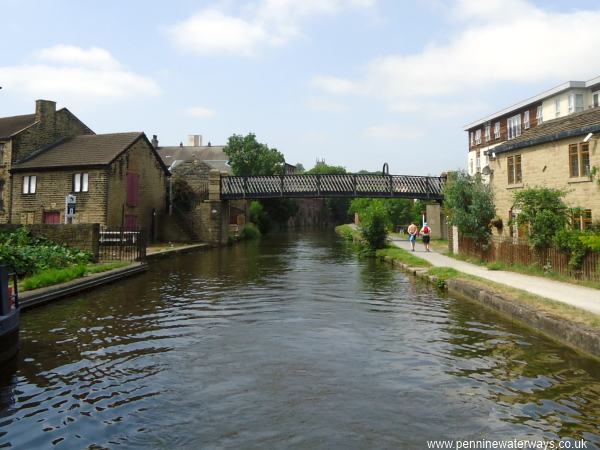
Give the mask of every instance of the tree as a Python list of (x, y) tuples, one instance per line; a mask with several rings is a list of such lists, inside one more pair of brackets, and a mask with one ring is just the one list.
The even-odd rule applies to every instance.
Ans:
[(305, 172), (306, 171), (302, 163), (296, 163), (295, 168), (296, 166), (296, 174), (301, 174)]
[(362, 236), (367, 242), (370, 249), (373, 250), (386, 247), (387, 232), (390, 224), (388, 214), (385, 203), (382, 199), (374, 199), (360, 212), (361, 216), (361, 225), (360, 227)]
[(563, 200), (565, 193), (563, 190), (541, 187), (524, 189), (515, 193), (514, 200), (513, 210), (517, 212), (516, 220), (519, 225), (528, 225), (529, 229), (529, 241), (536, 248), (540, 249), (549, 247), (553, 244), (555, 237), (559, 231), (564, 229), (568, 222), (569, 216), (569, 210)]
[(315, 166), (306, 172), (306, 174), (346, 174), (347, 172), (344, 166), (337, 166), (329, 165), (323, 162), (318, 162)]
[(495, 206), (493, 200), (493, 193), (491, 187), (482, 181), (479, 175), (472, 177), (463, 171), (450, 173), (444, 189), (444, 205), (451, 224), (457, 226), (461, 234), (474, 240), (479, 247), (486, 248), (489, 244), (491, 236), (491, 222), (495, 215)]
[(228, 138), (228, 142), (223, 151), (228, 155), (230, 164), (234, 175), (241, 176), (253, 176), (283, 174), (284, 158), (283, 154), (274, 148), (270, 148), (266, 145), (258, 142), (255, 135), (251, 133), (245, 136), (235, 134)]

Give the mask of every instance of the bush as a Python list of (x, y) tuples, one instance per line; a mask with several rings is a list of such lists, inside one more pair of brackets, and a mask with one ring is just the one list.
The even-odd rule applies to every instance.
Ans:
[(15, 231), (0, 233), (0, 265), (4, 265), (15, 270), (19, 277), (36, 273), (51, 268), (62, 268), (70, 266), (89, 263), (92, 254), (75, 249), (68, 248), (41, 237), (33, 237), (26, 228), (20, 228)]
[(239, 235), (240, 239), (256, 239), (260, 237), (261, 233), (257, 227), (253, 223), (249, 223), (244, 225), (240, 231)]
[(261, 203), (255, 200), (250, 203), (249, 211), (250, 221), (256, 225), (261, 234), (267, 233), (271, 227), (271, 222), (270, 218), (266, 213)]
[(480, 176), (471, 177), (465, 171), (450, 173), (444, 191), (444, 205), (451, 224), (457, 226), (461, 234), (474, 240), (477, 246), (483, 249), (488, 247), (491, 236), (491, 223), (496, 214), (492, 190), (490, 186), (482, 181)]
[(555, 241), (555, 237), (557, 233), (564, 229), (568, 222), (568, 217), (569, 211), (563, 200), (565, 192), (561, 190), (542, 187), (521, 190), (514, 195), (515, 200), (513, 208), (519, 212), (517, 216), (517, 223), (520, 225), (528, 225), (530, 232), (528, 239), (534, 247), (538, 249), (550, 247)]
[(381, 249), (386, 246), (387, 233), (389, 224), (388, 213), (382, 200), (373, 200), (369, 206), (361, 212), (361, 232), (363, 237), (371, 250)]
[(194, 207), (197, 200), (197, 195), (189, 184), (182, 178), (174, 178), (172, 185), (172, 199), (173, 207), (183, 212), (190, 212)]

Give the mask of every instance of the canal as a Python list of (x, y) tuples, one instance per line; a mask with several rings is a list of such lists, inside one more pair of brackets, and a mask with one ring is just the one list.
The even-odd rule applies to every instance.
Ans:
[(600, 364), (468, 302), (448, 298), (432, 288), (371, 259), (361, 259), (331, 232), (271, 235), (261, 241), (155, 262), (145, 275), (26, 312), (22, 321), (22, 349), (14, 367), (5, 369), (0, 379), (0, 445), (16, 448), (262, 448), (426, 448), (427, 439), (587, 439), (591, 449), (600, 447)]

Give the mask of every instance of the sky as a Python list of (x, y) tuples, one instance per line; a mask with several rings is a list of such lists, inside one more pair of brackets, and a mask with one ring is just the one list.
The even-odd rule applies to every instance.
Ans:
[(144, 131), (149, 137), (156, 134), (161, 145), (177, 145), (191, 134), (203, 134), (204, 143), (225, 144), (230, 135), (256, 133), (257, 139), (284, 153), (287, 162), (312, 167), (317, 159), (352, 170), (380, 170), (386, 161), (394, 174), (435, 175), (467, 166), (467, 138), (464, 125), (569, 80), (587, 80), (600, 75), (600, 4), (595, 0), (253, 0), (173, 0), (168, 2), (129, 0), (0, 0), (3, 32), (0, 41), (0, 117), (33, 113), (36, 98), (52, 100), (71, 111), (97, 133)]

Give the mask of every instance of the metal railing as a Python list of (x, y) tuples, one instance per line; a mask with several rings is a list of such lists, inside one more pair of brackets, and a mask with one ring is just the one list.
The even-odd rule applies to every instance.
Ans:
[(443, 200), (443, 189), (446, 179), (441, 177), (377, 174), (329, 174), (307, 175), (253, 176), (248, 177), (228, 176), (221, 177), (220, 191), (222, 199), (240, 199), (290, 197), (300, 198), (339, 197), (384, 197), (435, 200), (439, 201)]
[(146, 257), (146, 237), (145, 230), (141, 229), (132, 229), (116, 227), (112, 228), (104, 228), (100, 230), (99, 247), (99, 259), (102, 261), (120, 260), (125, 261), (143, 261)]

